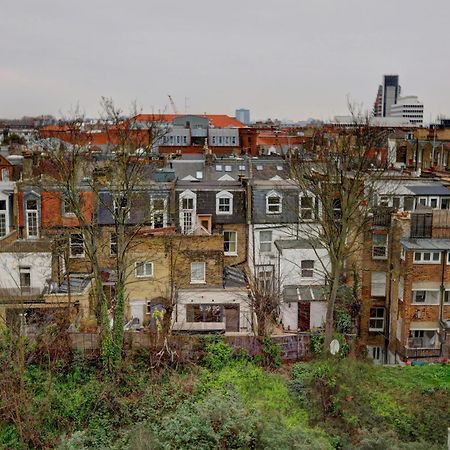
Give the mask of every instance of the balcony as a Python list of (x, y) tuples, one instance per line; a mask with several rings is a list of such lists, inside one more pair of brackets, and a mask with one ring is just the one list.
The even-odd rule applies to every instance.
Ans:
[(391, 217), (392, 213), (397, 209), (390, 207), (378, 206), (372, 210), (373, 218), (373, 226), (382, 227), (390, 227), (391, 225)]
[(439, 358), (441, 355), (441, 344), (433, 345), (428, 342), (426, 342), (421, 338), (409, 338), (406, 347), (398, 343), (397, 352), (404, 358), (409, 359), (416, 359)]

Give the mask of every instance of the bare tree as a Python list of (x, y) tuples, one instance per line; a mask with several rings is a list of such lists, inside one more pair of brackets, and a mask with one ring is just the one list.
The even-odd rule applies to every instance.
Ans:
[[(65, 120), (64, 136), (67, 143), (50, 144), (45, 151), (45, 160), (51, 164), (53, 170), (45, 172), (41, 182), (44, 186), (49, 184), (63, 193), (64, 200), (77, 220), (76, 230), (82, 235), (81, 244), (90, 263), (92, 273), (100, 328), (101, 354), (104, 366), (111, 373), (120, 365), (123, 345), (125, 302), (125, 289), (130, 263), (128, 255), (138, 233), (148, 223), (152, 208), (146, 205), (146, 213), (137, 224), (129, 220), (132, 205), (138, 203), (145, 186), (146, 176), (146, 169), (152, 162), (154, 147), (164, 134), (166, 129), (156, 120), (151, 121), (144, 126), (136, 120), (137, 112), (135, 107), (127, 118), (114, 104), (112, 100), (103, 98), (102, 103), (102, 131), (106, 136), (108, 151), (106, 158), (97, 157), (90, 143), (90, 135), (86, 132), (84, 116), (77, 114), (70, 120)], [(116, 297), (110, 306), (104, 294), (101, 274), (101, 259), (102, 247), (105, 243), (102, 239), (102, 227), (98, 222), (97, 212), (100, 207), (110, 212), (116, 241), (115, 275), (116, 279)]]
[(328, 131), (324, 129), (318, 130), (313, 137), (313, 143), (309, 152), (293, 155), (292, 176), (300, 189), (299, 217), (304, 231), (314, 247), (324, 247), (328, 252), (330, 262), (329, 267), (323, 266), (329, 286), (327, 293), (327, 308), (325, 328), (325, 349), (329, 348), (334, 330), (334, 315), (337, 296), (344, 275), (350, 275), (349, 260), (362, 248), (364, 235), (372, 215), (372, 207), (371, 200), (376, 189), (376, 185), (386, 172), (387, 162), (382, 150), (385, 145), (386, 136), (385, 132), (370, 126), (369, 119), (354, 114), (354, 125), (349, 128), (338, 128)]

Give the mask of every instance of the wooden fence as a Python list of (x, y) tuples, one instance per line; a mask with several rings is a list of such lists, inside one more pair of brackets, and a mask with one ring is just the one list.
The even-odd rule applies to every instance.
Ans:
[[(287, 361), (306, 360), (312, 356), (310, 348), (310, 333), (300, 333), (298, 334), (273, 335), (272, 338), (280, 347), (282, 352), (282, 360)], [(204, 350), (202, 344), (202, 337), (193, 335), (178, 336), (169, 336), (169, 346), (174, 349), (182, 360), (195, 360), (199, 358)], [(125, 350), (147, 349), (150, 351), (160, 349), (162, 343), (158, 342), (157, 338), (154, 334), (146, 332), (125, 332)], [(96, 333), (70, 333), (69, 336), (72, 344), (72, 348), (87, 354), (94, 354), (98, 351), (99, 335)], [(261, 348), (261, 343), (256, 337), (245, 335), (225, 335), (224, 338), (227, 343), (236, 350), (244, 349), (251, 356), (259, 355)]]

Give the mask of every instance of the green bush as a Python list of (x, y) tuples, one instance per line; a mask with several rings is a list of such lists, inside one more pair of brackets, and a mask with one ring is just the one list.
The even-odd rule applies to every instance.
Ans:
[(269, 368), (277, 368), (281, 367), (282, 361), (282, 351), (280, 346), (270, 337), (264, 337), (261, 348), (261, 354), (259, 358), (257, 356), (256, 360), (260, 362), (264, 367)]
[(220, 370), (229, 364), (233, 358), (233, 349), (222, 339), (217, 342), (208, 343), (206, 346), (206, 354), (203, 359), (203, 364), (208, 368), (212, 370), (216, 371)]
[(336, 310), (335, 315), (335, 327), (337, 332), (343, 334), (350, 333), (352, 326), (352, 320), (350, 315), (347, 311), (343, 310)]

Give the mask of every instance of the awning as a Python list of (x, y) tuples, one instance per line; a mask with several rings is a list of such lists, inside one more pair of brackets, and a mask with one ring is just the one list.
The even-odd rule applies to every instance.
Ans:
[(414, 322), (410, 322), (410, 330), (429, 330), (431, 331), (440, 329), (439, 324), (438, 322), (430, 321), (423, 321), (419, 322), (418, 321)]

